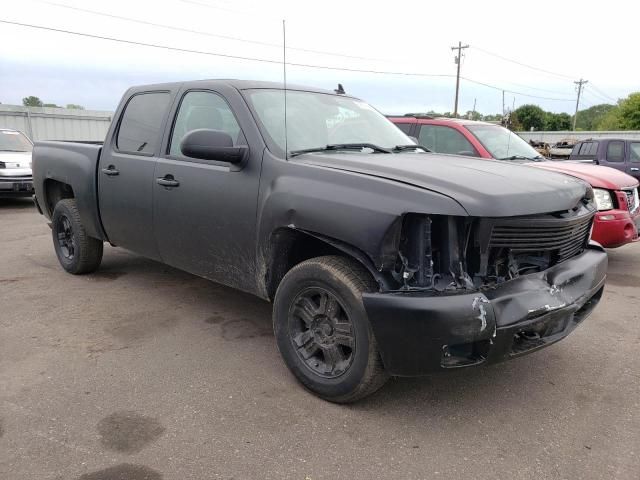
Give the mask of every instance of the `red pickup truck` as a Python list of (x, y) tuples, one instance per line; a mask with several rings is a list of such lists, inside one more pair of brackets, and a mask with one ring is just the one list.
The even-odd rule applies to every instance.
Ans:
[(439, 118), (417, 115), (406, 115), (401, 117), (389, 117), (404, 133), (417, 139), (420, 144), (437, 153), (454, 154), (522, 163), (547, 170), (563, 173), (586, 181), (593, 187), (598, 211), (594, 221), (592, 238), (607, 248), (615, 248), (638, 240), (638, 230), (640, 226), (640, 201), (638, 195), (638, 181), (630, 175), (615, 169), (607, 167), (567, 161), (549, 161), (542, 156), (516, 134), (501, 126), (489, 123), (461, 119)]

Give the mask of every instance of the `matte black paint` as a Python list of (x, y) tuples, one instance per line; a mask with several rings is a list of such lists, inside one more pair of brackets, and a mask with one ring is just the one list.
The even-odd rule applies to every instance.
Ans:
[[(360, 261), (376, 277), (383, 293), (391, 289), (388, 271), (395, 261), (402, 216), (409, 213), (466, 217), (499, 217), (554, 212), (573, 208), (585, 195), (589, 186), (570, 177), (523, 166), (426, 153), (369, 154), (361, 153), (304, 154), (288, 160), (264, 135), (243, 95), (243, 88), (282, 88), (277, 83), (208, 80), (204, 81), (134, 87), (125, 93), (103, 147), (78, 143), (36, 142), (33, 157), (34, 182), (39, 205), (46, 205), (48, 178), (71, 186), (88, 234), (195, 274), (269, 299), (273, 292), (268, 283), (270, 272), (277, 271), (279, 231), (288, 229), (314, 237)], [(365, 302), (388, 369), (397, 374), (420, 373), (439, 363), (443, 344), (455, 339), (484, 338), (498, 327), (523, 320), (522, 309), (542, 307), (548, 300), (549, 271), (511, 281), (493, 291), (438, 296), (380, 293), (365, 296)], [(168, 155), (172, 126), (183, 95), (193, 90), (216, 92), (227, 101), (246, 139), (248, 153), (242, 163), (179, 158)], [(123, 109), (133, 94), (168, 90), (172, 99), (162, 136), (150, 155), (118, 153), (114, 143)], [(592, 250), (553, 269), (568, 287), (562, 293), (575, 310), (603, 283), (606, 258), (604, 252)], [(477, 333), (479, 300), (487, 304), (486, 329)], [(118, 175), (103, 174), (103, 169), (117, 169)], [(45, 217), (53, 212), (43, 207)]]
[[(364, 304), (381, 352), (385, 367), (391, 375), (410, 376), (430, 373), (442, 370), (443, 347), (485, 341), (491, 345), (482, 363), (492, 363), (508, 357), (514, 333), (534, 322), (544, 321), (550, 316), (564, 316), (567, 323), (562, 335), (552, 338), (557, 341), (569, 334), (577, 325), (572, 316), (602, 289), (606, 277), (607, 261), (606, 253), (600, 248), (593, 245), (581, 255), (542, 272), (523, 276), (488, 290), (456, 295), (437, 295), (421, 293), (368, 293), (363, 295)], [(578, 320), (585, 319), (589, 312)]]

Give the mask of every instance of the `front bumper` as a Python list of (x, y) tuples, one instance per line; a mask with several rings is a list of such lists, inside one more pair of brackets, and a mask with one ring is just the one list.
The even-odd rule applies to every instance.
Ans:
[(458, 294), (430, 294), (411, 292), (385, 293), (367, 293), (363, 295), (363, 302), (375, 335), (385, 367), (390, 374), (400, 376), (415, 376), (453, 368), (498, 362), (540, 349), (565, 337), (591, 313), (601, 297), (606, 276), (607, 258), (605, 251), (593, 245), (582, 254), (540, 273), (525, 275), (488, 290)]
[(0, 196), (30, 196), (34, 194), (34, 190), (32, 176), (10, 176), (0, 176)]
[(615, 248), (639, 240), (638, 233), (640, 226), (640, 208), (633, 216), (628, 210), (618, 209), (599, 211), (594, 218), (592, 234), (592, 239), (599, 243), (606, 248)]

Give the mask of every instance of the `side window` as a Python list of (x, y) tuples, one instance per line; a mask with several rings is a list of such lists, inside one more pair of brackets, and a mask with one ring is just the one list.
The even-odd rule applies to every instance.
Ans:
[(630, 145), (630, 161), (635, 163), (639, 163), (640, 161), (640, 142), (632, 142), (628, 145)]
[(199, 91), (191, 91), (184, 95), (178, 111), (173, 129), (169, 150), (170, 156), (184, 157), (180, 150), (180, 143), (183, 137), (191, 131), (204, 128), (222, 131), (230, 135), (233, 141), (234, 146), (246, 144), (243, 134), (230, 108), (224, 99), (216, 93)]
[(579, 154), (580, 156), (584, 156), (589, 155), (590, 149), (591, 151), (592, 142), (585, 142), (583, 143), (582, 143)]
[(134, 95), (127, 104), (120, 124), (116, 140), (118, 150), (128, 153), (140, 153), (153, 154), (161, 133), (161, 128), (166, 116), (171, 97), (168, 92), (155, 92)]
[(612, 162), (624, 162), (624, 141), (610, 141), (607, 147), (607, 161)]
[(408, 135), (410, 134), (411, 128), (414, 125), (410, 123), (398, 123), (396, 124), (395, 124), (401, 131)]
[(478, 156), (477, 152), (473, 146), (461, 133), (454, 129), (449, 127), (436, 125), (421, 125), (418, 139), (420, 144), (437, 153), (456, 154), (471, 156)]
[(574, 146), (570, 155), (572, 157), (576, 157), (580, 155), (580, 152), (581, 148), (586, 144), (582, 143), (579, 143)]

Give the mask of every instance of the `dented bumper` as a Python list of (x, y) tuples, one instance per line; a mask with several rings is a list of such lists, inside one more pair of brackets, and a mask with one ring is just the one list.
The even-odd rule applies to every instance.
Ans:
[(412, 292), (363, 294), (363, 301), (386, 368), (391, 375), (410, 376), (425, 374), (447, 369), (499, 362), (540, 349), (565, 337), (589, 315), (601, 297), (606, 276), (607, 260), (605, 251), (592, 245), (584, 253), (542, 272), (523, 276), (482, 292), (455, 294)]

